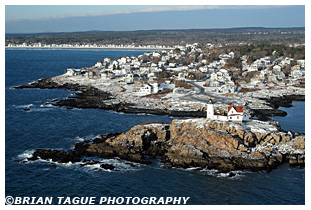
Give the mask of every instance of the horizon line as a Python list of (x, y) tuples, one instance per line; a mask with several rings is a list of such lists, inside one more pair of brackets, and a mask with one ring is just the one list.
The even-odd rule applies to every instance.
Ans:
[(276, 27), (269, 27), (251, 26), (248, 26), (244, 27), (238, 27), (210, 28), (202, 28), (182, 29), (149, 29), (143, 30), (145, 29), (139, 30), (122, 30), (110, 31), (96, 30), (76, 31), (64, 32), (66, 31), (52, 32), (37, 32), (21, 33), (17, 32), (9, 33), (5, 33), (5, 35), (26, 35), (45, 34), (53, 34), (72, 33), (79, 33), (98, 32), (130, 32), (149, 31), (180, 31), (199, 30), (221, 30), (240, 29), (305, 29), (305, 26), (298, 26), (282, 27), (284, 26)]

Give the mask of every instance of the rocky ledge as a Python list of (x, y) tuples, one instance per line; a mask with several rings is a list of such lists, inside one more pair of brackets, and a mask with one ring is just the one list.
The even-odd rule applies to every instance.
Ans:
[(79, 92), (74, 94), (66, 99), (62, 99), (52, 103), (52, 105), (61, 107), (74, 108), (85, 108), (109, 110), (131, 114), (142, 114), (167, 115), (175, 117), (205, 117), (206, 115), (205, 111), (181, 111), (165, 109), (149, 109), (139, 108), (135, 107), (135, 104), (126, 103), (118, 100), (115, 100), (110, 93), (102, 91), (95, 87), (91, 86), (86, 86), (75, 83), (68, 83), (60, 84), (53, 81), (53, 78), (48, 78), (44, 79), (41, 79), (30, 84), (15, 87), (15, 89), (31, 88), (50, 89), (66, 89)]
[(252, 121), (245, 124), (232, 123), (202, 119), (190, 119), (186, 120), (174, 120), (169, 124), (164, 124), (160, 122), (135, 125), (132, 129), (125, 133), (120, 133), (105, 135), (95, 139), (82, 142), (75, 144), (74, 150), (66, 152), (62, 151), (37, 149), (29, 160), (46, 159), (62, 163), (67, 162), (77, 162), (82, 160), (82, 158), (96, 156), (104, 158), (118, 157), (125, 160), (147, 164), (151, 162), (145, 157), (160, 158), (165, 168), (178, 167), (186, 168), (191, 167), (198, 167), (223, 171), (242, 170), (246, 169), (254, 171), (263, 170), (269, 171), (275, 168), (281, 163), (286, 162), (293, 166), (304, 166), (305, 162), (305, 138), (304, 134), (296, 133), (291, 136), (284, 132), (280, 131), (274, 126), (262, 121)]
[[(52, 89), (66, 89), (74, 91), (80, 91), (74, 93), (66, 99), (62, 99), (52, 103), (51, 105), (69, 108), (91, 108), (109, 110), (131, 114), (139, 114), (141, 113), (159, 115), (167, 115), (175, 117), (187, 117), (202, 118), (206, 116), (205, 108), (204, 106), (198, 107), (194, 110), (188, 110), (184, 107), (181, 109), (170, 109), (171, 105), (159, 107), (155, 105), (151, 108), (144, 108), (150, 106), (138, 106), (135, 101), (130, 101), (118, 98), (110, 92), (109, 92), (107, 88), (99, 88), (91, 83), (84, 83), (78, 80), (71, 80), (63, 75), (39, 80), (32, 83), (15, 87), (16, 89), (29, 88)], [(262, 98), (257, 95), (253, 97), (260, 99), (266, 106), (259, 108), (249, 108), (250, 115), (261, 120), (266, 121), (271, 120), (266, 116), (287, 116), (286, 112), (278, 109), (279, 106), (290, 107), (293, 100), (297, 100), (301, 101), (305, 100), (305, 95), (286, 95), (286, 92), (277, 97), (274, 93), (274, 96)]]

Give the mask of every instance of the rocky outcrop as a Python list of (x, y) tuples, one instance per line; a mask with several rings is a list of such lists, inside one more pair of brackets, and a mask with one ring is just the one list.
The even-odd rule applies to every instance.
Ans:
[(291, 107), (292, 105), (292, 101), (305, 101), (305, 95), (282, 95), (284, 96), (276, 97), (265, 98), (261, 98), (259, 99), (264, 100), (269, 103), (269, 104), (272, 108), (276, 109), (281, 106), (284, 107)]
[(50, 161), (61, 163), (76, 162), (80, 161), (80, 158), (78, 154), (74, 151), (65, 152), (65, 151), (52, 150), (42, 149), (36, 149), (31, 158), (28, 158), (29, 161), (34, 161), (39, 159), (48, 160), (52, 160)]
[(303, 134), (297, 134), (293, 139), (285, 133), (281, 132), (275, 127), (266, 123), (258, 121), (254, 121), (247, 124), (232, 123), (202, 119), (190, 119), (188, 120), (174, 120), (169, 124), (164, 124), (160, 122), (147, 124), (136, 125), (132, 129), (125, 133), (110, 134), (95, 139), (77, 143), (74, 150), (70, 152), (66, 152), (50, 150), (36, 150), (33, 156), (30, 160), (35, 160), (39, 155), (41, 159), (51, 159), (58, 162), (75, 161), (80, 161), (81, 157), (95, 156), (111, 158), (112, 157), (118, 157), (122, 159), (145, 164), (151, 163), (146, 159), (147, 155), (153, 158), (160, 157), (166, 168), (177, 167), (198, 167), (225, 171), (249, 169), (253, 171), (262, 170), (271, 170), (276, 167), (281, 163), (286, 161), (293, 165), (304, 166), (305, 142), (305, 138)]
[(60, 84), (54, 81), (53, 78), (47, 78), (45, 79), (41, 79), (30, 84), (15, 87), (15, 89), (31, 88), (50, 89), (66, 89), (79, 92), (65, 99), (59, 100), (52, 103), (52, 105), (61, 107), (74, 108), (80, 108), (97, 109), (110, 110), (131, 114), (142, 114), (140, 113), (159, 115), (167, 115), (175, 117), (206, 117), (206, 112), (202, 110), (203, 111), (181, 111), (165, 109), (150, 109), (138, 108), (133, 104), (127, 103), (120, 101), (114, 101), (111, 94), (107, 92), (102, 91), (92, 86), (84, 86), (79, 84), (73, 83), (68, 83)]

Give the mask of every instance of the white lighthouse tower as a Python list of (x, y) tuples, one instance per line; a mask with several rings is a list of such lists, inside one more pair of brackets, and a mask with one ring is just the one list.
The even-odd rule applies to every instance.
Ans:
[(214, 119), (214, 110), (213, 103), (212, 99), (209, 99), (207, 106), (207, 119)]

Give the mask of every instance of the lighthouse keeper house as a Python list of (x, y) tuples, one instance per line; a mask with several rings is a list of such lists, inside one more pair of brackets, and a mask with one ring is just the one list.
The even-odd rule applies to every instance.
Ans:
[(240, 122), (249, 120), (249, 116), (244, 112), (244, 107), (242, 106), (234, 106), (232, 105), (228, 106), (227, 115), (222, 115), (214, 114), (214, 105), (211, 99), (210, 99), (207, 105), (207, 119), (217, 120), (226, 121)]

